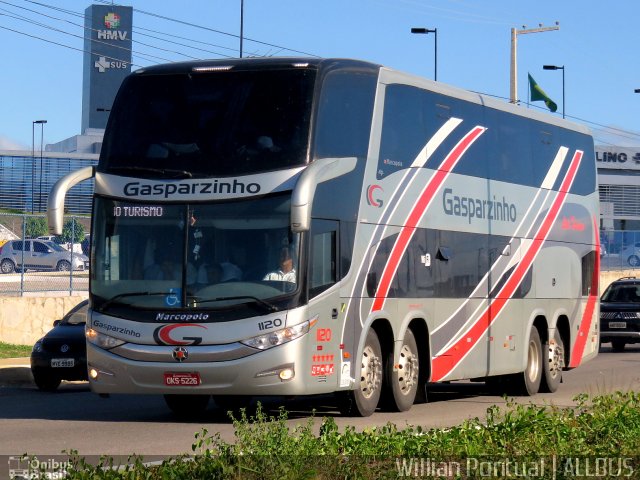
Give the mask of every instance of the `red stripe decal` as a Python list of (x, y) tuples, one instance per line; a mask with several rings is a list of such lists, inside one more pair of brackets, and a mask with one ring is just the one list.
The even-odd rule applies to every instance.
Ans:
[(476, 126), (454, 147), (427, 183), (422, 193), (415, 204), (406, 221), (393, 247), (380, 279), (371, 311), (377, 311), (382, 309), (392, 282), (402, 257), (410, 241), (421, 218), (446, 179), (465, 152), (487, 128)]
[(583, 151), (576, 151), (565, 177), (549, 211), (542, 224), (536, 233), (531, 244), (509, 278), (489, 305), (466, 333), (442, 354), (435, 357), (432, 362), (432, 376), (431, 381), (439, 381), (449, 374), (470, 350), (475, 346), (491, 324), (501, 312), (520, 284), (529, 269), (547, 237), (560, 212), (576, 174), (583, 155)]
[(599, 276), (600, 268), (600, 244), (599, 231), (596, 219), (594, 217), (595, 247), (595, 261), (591, 284), (590, 292), (580, 325), (575, 343), (571, 355), (569, 366), (576, 367), (581, 363), (589, 332), (591, 328), (595, 308), (598, 297)]

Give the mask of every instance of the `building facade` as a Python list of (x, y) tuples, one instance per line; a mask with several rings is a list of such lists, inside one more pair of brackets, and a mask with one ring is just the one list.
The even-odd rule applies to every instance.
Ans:
[[(83, 153), (65, 153), (43, 152), (42, 156), (37, 152), (13, 150), (9, 151), (0, 151), (0, 209), (29, 213), (46, 213), (49, 193), (54, 183), (66, 174), (87, 166), (97, 165), (99, 155)], [(70, 214), (90, 214), (92, 205), (93, 179), (74, 186), (66, 197), (65, 208)]]

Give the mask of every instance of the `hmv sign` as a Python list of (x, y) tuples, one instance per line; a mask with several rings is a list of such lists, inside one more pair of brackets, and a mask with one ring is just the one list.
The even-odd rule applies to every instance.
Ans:
[(612, 169), (635, 170), (640, 170), (640, 147), (632, 147), (628, 148), (622, 147), (596, 147), (595, 151), (596, 155), (596, 161), (598, 169)]
[(131, 71), (131, 60), (133, 11), (132, 7), (128, 7), (113, 5), (92, 5), (85, 10), (85, 31), (90, 33), (85, 37), (83, 75), (83, 99), (82, 132), (87, 128), (105, 128), (111, 106), (118, 90), (123, 80)]

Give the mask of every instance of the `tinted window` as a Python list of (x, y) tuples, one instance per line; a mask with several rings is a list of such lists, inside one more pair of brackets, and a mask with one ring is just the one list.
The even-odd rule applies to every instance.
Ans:
[(342, 157), (363, 157), (367, 155), (376, 85), (376, 77), (372, 75), (359, 74), (347, 72), (332, 72), (325, 78), (319, 104), (319, 111), (316, 129), (315, 158)]
[(99, 170), (117, 173), (135, 168), (138, 174), (165, 175), (161, 170), (187, 171), (195, 176), (234, 175), (285, 168), (305, 164), (307, 157), (308, 134), (315, 72), (305, 69), (230, 72), (224, 71), (211, 73), (160, 75), (131, 75), (123, 84), (115, 102), (104, 139), (99, 166)]
[(34, 242), (34, 252), (41, 253), (47, 253), (48, 251), (48, 249), (46, 245), (40, 242)]

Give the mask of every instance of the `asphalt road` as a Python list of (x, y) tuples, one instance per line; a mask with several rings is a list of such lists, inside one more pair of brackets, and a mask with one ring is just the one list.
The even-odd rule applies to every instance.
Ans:
[[(33, 454), (40, 456), (60, 454), (63, 450), (76, 449), (83, 455), (125, 455), (133, 453), (141, 454), (146, 458), (190, 453), (195, 434), (205, 427), (210, 432), (219, 432), (223, 439), (230, 441), (234, 439), (232, 422), (212, 401), (207, 412), (196, 422), (177, 421), (170, 413), (160, 396), (116, 396), (101, 398), (90, 392), (86, 383), (66, 383), (55, 393), (41, 393), (32, 384), (0, 387), (0, 455)], [(466, 418), (483, 417), (488, 407), (495, 404), (504, 405), (504, 399), (489, 392), (482, 383), (460, 383), (432, 385), (429, 392), (429, 403), (413, 406), (409, 412), (401, 413), (378, 412), (368, 418), (344, 418), (339, 416), (331, 397), (296, 399), (287, 403), (291, 425), (305, 423), (315, 408), (315, 417), (334, 416), (341, 429), (351, 424), (357, 429), (394, 423), (400, 427), (408, 425), (421, 425), (425, 427), (444, 427), (459, 424)], [(628, 346), (624, 353), (613, 353), (607, 344), (596, 359), (572, 371), (564, 373), (564, 382), (556, 393), (517, 398), (517, 402), (538, 404), (573, 405), (572, 399), (579, 393), (584, 392), (593, 395), (608, 393), (619, 390), (640, 390), (640, 346)], [(267, 409), (276, 416), (278, 403), (266, 402)]]

